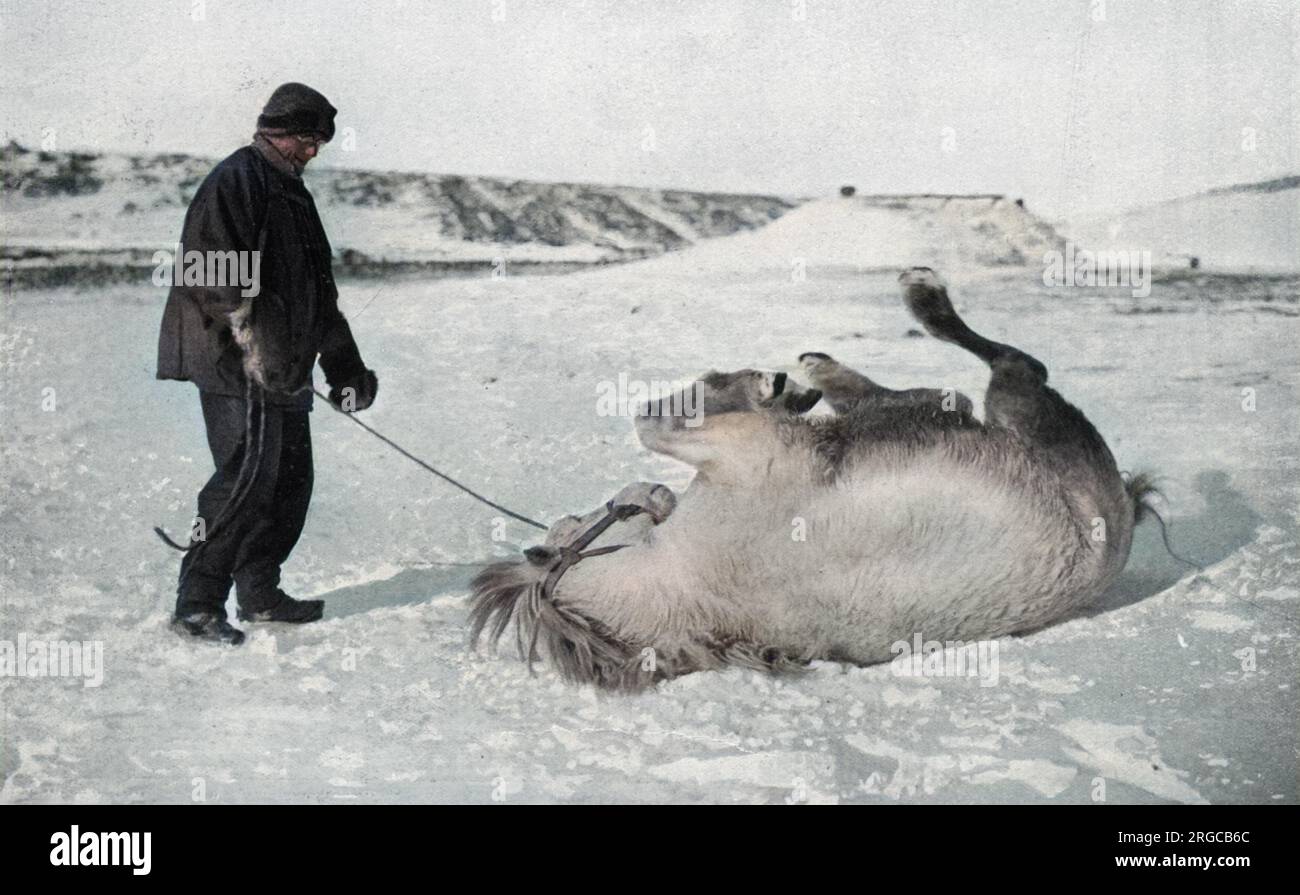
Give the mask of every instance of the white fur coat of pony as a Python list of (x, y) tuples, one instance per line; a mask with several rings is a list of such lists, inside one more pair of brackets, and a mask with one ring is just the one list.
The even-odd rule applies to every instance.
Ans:
[[(819, 352), (800, 357), (815, 389), (803, 389), (782, 375), (751, 370), (708, 374), (692, 386), (703, 424), (659, 411), (682, 400), (644, 408), (635, 423), (643, 445), (695, 466), (696, 478), (680, 496), (652, 482), (629, 485), (610, 503), (639, 507), (645, 512), (613, 525), (590, 546), (623, 548), (573, 564), (549, 589), (543, 585), (568, 546), (606, 513), (561, 519), (523, 560), (490, 566), (473, 582), (472, 635), (496, 641), (513, 623), (521, 656), (531, 663), (542, 652), (567, 680), (631, 690), (680, 674), (735, 664), (778, 670), (820, 659), (866, 664), (890, 660), (892, 644), (913, 639), (971, 642), (1039, 628), (1067, 617), (1098, 597), (1124, 566), (1148, 484), (1142, 479), (1124, 482), (1102, 438), (1081, 413), (1046, 385), (1046, 367), (1020, 350), (979, 337), (955, 314), (944, 287), (929, 269), (916, 268), (901, 277), (906, 305), (931, 334), (976, 353), (992, 368), (983, 422), (973, 418), (969, 398), (931, 389), (889, 390)], [(836, 410), (836, 416), (803, 416), (820, 398)]]

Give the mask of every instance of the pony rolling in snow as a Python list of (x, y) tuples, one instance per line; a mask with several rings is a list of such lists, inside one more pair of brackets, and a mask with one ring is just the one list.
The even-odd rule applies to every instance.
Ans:
[[(472, 639), (497, 641), (513, 623), (521, 656), (531, 664), (541, 651), (567, 680), (627, 691), (686, 673), (735, 665), (772, 669), (797, 667), (815, 659), (867, 664), (891, 660), (891, 644), (921, 634), (926, 640), (976, 640), (1029, 631), (1061, 620), (1098, 597), (1124, 567), (1149, 484), (1142, 476), (1126, 483), (1103, 439), (1082, 413), (1046, 384), (1047, 370), (1035, 357), (975, 334), (955, 312), (945, 288), (928, 268), (914, 268), (900, 277), (907, 306), (930, 334), (974, 353), (991, 367), (983, 423), (973, 417), (967, 397), (931, 389), (890, 390), (816, 352), (799, 358), (816, 389), (802, 390), (778, 372), (710, 373), (694, 385), (703, 423), (644, 406), (634, 423), (644, 446), (694, 466), (698, 473), (681, 496), (658, 484), (629, 484), (607, 505), (582, 518), (565, 517), (522, 560), (491, 565), (473, 581)], [(824, 396), (836, 416), (802, 416)]]

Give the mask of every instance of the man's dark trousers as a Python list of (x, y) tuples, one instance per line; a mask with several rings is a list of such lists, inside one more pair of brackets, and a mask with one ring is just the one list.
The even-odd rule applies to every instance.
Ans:
[[(308, 410), (298, 406), (264, 404), (254, 398), (251, 428), (247, 424), (247, 401), (243, 398), (200, 392), (207, 437), (216, 470), (198, 496), (198, 512), (208, 529), (205, 545), (190, 551), (182, 563), (176, 615), (182, 617), (197, 613), (223, 613), (232, 583), (236, 585), (239, 604), (244, 611), (255, 612), (279, 601), (280, 568), (294, 547), (303, 529), (313, 485), (312, 451)], [(244, 476), (252, 475), (256, 460), (256, 476), (234, 515), (214, 527), (235, 489), (246, 450), (251, 442), (254, 452)], [(259, 461), (256, 443), (263, 412), (266, 416)]]

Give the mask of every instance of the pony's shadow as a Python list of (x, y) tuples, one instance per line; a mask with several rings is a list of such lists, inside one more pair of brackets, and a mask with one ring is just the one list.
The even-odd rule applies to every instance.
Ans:
[[(1256, 528), (1265, 520), (1230, 483), (1230, 476), (1222, 470), (1203, 470), (1196, 475), (1193, 486), (1204, 499), (1205, 506), (1201, 513), (1192, 517), (1180, 517), (1168, 525), (1169, 544), (1179, 555), (1203, 568), (1217, 563), (1254, 539)], [(1129, 561), (1120, 576), (1107, 592), (1083, 614), (1094, 615), (1132, 604), (1167, 589), (1182, 579), (1197, 572), (1196, 568), (1173, 558), (1165, 548), (1158, 520), (1151, 519), (1136, 528)]]
[(325, 602), (324, 618), (340, 618), (363, 613), (382, 607), (399, 607), (425, 604), (440, 596), (469, 593), (471, 580), (478, 571), (496, 560), (486, 560), (481, 563), (438, 564), (427, 567), (405, 569), (390, 578), (342, 587), (320, 596)]

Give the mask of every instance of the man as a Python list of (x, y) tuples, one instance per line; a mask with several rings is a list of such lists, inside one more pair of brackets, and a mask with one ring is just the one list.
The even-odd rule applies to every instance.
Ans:
[[(245, 634), (227, 623), (224, 605), (232, 585), (236, 587), (239, 621), (305, 623), (322, 617), (323, 600), (297, 601), (280, 590), (280, 568), (299, 539), (310, 500), (313, 472), (308, 414), (312, 405), (312, 371), (318, 357), (330, 389), (330, 401), (347, 412), (369, 408), (377, 392), (377, 377), (365, 367), (348, 324), (338, 308), (329, 244), (310, 194), (301, 181), (302, 171), (333, 136), (335, 109), (320, 93), (302, 84), (288, 83), (276, 88), (259, 117), (252, 144), (236, 151), (213, 169), (194, 195), (184, 222), (181, 251), (188, 261), (196, 251), (209, 260), (206, 277), (185, 276), (170, 289), (161, 325), (157, 377), (196, 383), (215, 471), (198, 496), (198, 518), (181, 570), (173, 627), (183, 634), (231, 645), (242, 643)], [(210, 273), (237, 251), (244, 269), (257, 272), (252, 287)]]

